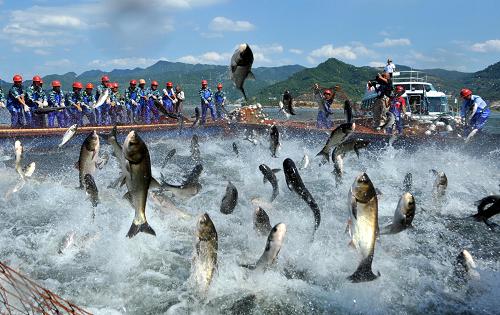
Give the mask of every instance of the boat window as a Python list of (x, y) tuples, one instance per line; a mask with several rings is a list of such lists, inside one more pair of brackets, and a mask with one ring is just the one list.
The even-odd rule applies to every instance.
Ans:
[(412, 91), (417, 90), (423, 90), (423, 85), (421, 84), (412, 84), (411, 89)]
[(447, 112), (447, 104), (446, 97), (427, 97), (428, 105), (428, 111), (431, 112)]
[(432, 91), (436, 91), (436, 90), (433, 86), (432, 84), (427, 84), (429, 85), (425, 85), (425, 88), (426, 92)]

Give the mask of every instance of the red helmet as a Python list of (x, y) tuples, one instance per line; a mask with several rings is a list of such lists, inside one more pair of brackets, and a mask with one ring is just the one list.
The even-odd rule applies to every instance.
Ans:
[(171, 82), (167, 82), (166, 85), (166, 87), (173, 87), (173, 83)]
[(130, 85), (137, 85), (137, 81), (134, 79), (130, 81)]
[(52, 84), (51, 82), (52, 87), (61, 87), (61, 85), (60, 81), (56, 80), (54, 80), (53, 82), (52, 80)]
[(21, 75), (16, 74), (16, 75), (13, 76), (13, 81), (14, 83), (18, 82), (22, 82), (23, 80)]
[(40, 78), (40, 82), (38, 83), (43, 84), (44, 83), (42, 78), (41, 80)]
[(72, 85), (73, 89), (74, 88), (82, 89), (83, 87), (82, 83), (80, 82), (74, 82)]
[(217, 87), (218, 89), (222, 89), (223, 87), (222, 83), (218, 83)]
[(87, 83), (86, 85), (86, 89), (93, 89), (94, 87), (92, 83)]
[(202, 87), (204, 85), (208, 85), (208, 84), (207, 80), (202, 80), (201, 83)]
[(329, 89), (328, 89), (324, 91), (323, 94), (328, 95), (332, 95), (332, 91)]
[(32, 80), (34, 82), (36, 82), (40, 83), (41, 81), (41, 77), (37, 75), (35, 75)]
[(155, 81), (155, 80), (151, 82), (151, 86), (158, 86), (159, 85), (157, 81)]
[(113, 84), (110, 82), (106, 82), (106, 86), (107, 88), (111, 88)]
[(472, 91), (470, 89), (464, 88), (462, 89), (461, 89), (460, 93), (461, 97), (463, 97), (464, 98), (470, 96), (468, 95), (472, 95)]
[(104, 82), (109, 82), (110, 80), (108, 76), (104, 75), (103, 77), (102, 75), (101, 81)]
[(401, 95), (405, 93), (405, 88), (403, 86), (399, 85), (397, 87), (396, 85), (395, 92), (395, 93)]
[(116, 82), (115, 81), (112, 85), (112, 88), (118, 88), (119, 86), (120, 85)]

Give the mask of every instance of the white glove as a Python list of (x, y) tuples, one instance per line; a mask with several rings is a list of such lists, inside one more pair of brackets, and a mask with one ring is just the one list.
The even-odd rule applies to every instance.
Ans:
[(2, 102), (0, 102), (0, 108), (4, 108), (7, 106)]
[(47, 100), (44, 100), (42, 104), (43, 106), (41, 107), (47, 107), (48, 105), (48, 104)]
[(108, 97), (106, 100), (106, 104), (109, 104), (107, 105), (111, 104), (111, 101)]
[(131, 101), (132, 105), (137, 106), (137, 102), (134, 100)]
[(205, 99), (204, 102), (207, 106), (208, 102), (207, 99), (206, 101)]
[(164, 94), (165, 95), (169, 94), (168, 93), (166, 89), (163, 89), (162, 91)]
[(30, 110), (30, 109), (26, 104), (24, 107), (25, 112), (29, 112)]

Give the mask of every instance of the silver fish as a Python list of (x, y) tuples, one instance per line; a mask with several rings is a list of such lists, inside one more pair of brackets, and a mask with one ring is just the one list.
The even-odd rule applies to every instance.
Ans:
[(153, 181), (151, 173), (151, 165), (149, 151), (146, 145), (135, 131), (130, 131), (123, 144), (123, 152), (122, 169), (125, 170), (125, 182), (129, 191), (125, 194), (125, 198), (130, 201), (134, 208), (135, 212), (135, 216), (131, 226), (126, 236), (130, 238), (141, 232), (153, 235), (156, 235), (154, 230), (150, 226), (147, 221), (145, 213), (148, 191)]
[(191, 152), (191, 157), (194, 161), (199, 162), (201, 158), (201, 156), (199, 146), (199, 139), (197, 135), (195, 134), (192, 136), (190, 148)]
[(183, 210), (178, 208), (172, 201), (172, 200), (160, 192), (158, 191), (154, 191), (150, 192), (151, 199), (154, 204), (161, 212), (166, 213), (173, 213), (180, 217), (184, 219), (188, 219), (192, 217), (192, 215)]
[(407, 228), (412, 226), (412, 221), (415, 215), (416, 205), (414, 197), (410, 192), (404, 192), (399, 201), (393, 218), (393, 222), (389, 225), (383, 228), (380, 234), (395, 234), (401, 232)]
[(205, 292), (207, 291), (212, 281), (217, 269), (218, 236), (214, 224), (208, 214), (206, 212), (198, 218), (195, 251), (192, 267), (192, 275), (200, 291)]
[(371, 267), (375, 248), (375, 242), (378, 230), (378, 201), (375, 189), (370, 179), (366, 173), (363, 173), (356, 178), (349, 191), (348, 196), (348, 205), (350, 216), (348, 223), (348, 230), (352, 238), (350, 243), (361, 254), (362, 259), (357, 269), (348, 279), (354, 282), (372, 281), (378, 277), (374, 274)]
[(443, 172), (439, 172), (435, 170), (431, 170), (434, 174), (436, 177), (433, 187), (433, 196), (437, 198), (442, 197), (445, 195), (448, 183), (447, 177), (445, 173)]
[(69, 141), (75, 134), (77, 132), (78, 126), (79, 125), (75, 124), (73, 125), (67, 129), (60, 144), (58, 145), (59, 149), (61, 147)]
[(277, 156), (277, 150), (278, 150), (280, 146), (279, 137), (279, 132), (277, 127), (275, 126), (277, 125), (273, 125), (270, 130), (270, 146), (271, 156), (276, 158)]
[(165, 168), (165, 167), (170, 159), (175, 155), (176, 151), (176, 149), (171, 149), (173, 150), (170, 150), (167, 154), (161, 167), (161, 168)]
[(254, 269), (258, 271), (265, 271), (271, 267), (275, 262), (283, 244), (286, 231), (286, 225), (283, 223), (279, 223), (273, 227), (269, 233), (266, 243), (266, 245), (263, 253), (255, 265), (242, 265), (242, 266), (250, 269)]
[(87, 196), (88, 196), (90, 200), (93, 207), (97, 207), (98, 203), (99, 203), (98, 190), (96, 184), (92, 175), (90, 174), (85, 174), (84, 177), (84, 184)]
[(278, 196), (279, 192), (278, 181), (275, 174), (275, 173), (280, 170), (273, 170), (268, 166), (264, 164), (259, 165), (259, 169), (262, 173), (264, 177), (263, 178), (263, 182), (269, 181), (272, 186), (273, 190), (272, 195), (270, 201), (274, 201), (274, 199)]
[(269, 217), (265, 210), (260, 207), (257, 207), (254, 212), (253, 220), (254, 224), (254, 228), (259, 234), (263, 236), (268, 235), (272, 228)]
[(72, 232), (68, 232), (64, 237), (58, 247), (58, 254), (62, 254), (72, 246), (75, 244), (76, 236), (76, 232), (74, 231), (70, 231)]
[(360, 153), (360, 149), (367, 147), (370, 143), (368, 140), (361, 139), (357, 138), (359, 139), (347, 139), (336, 146), (332, 152), (332, 160), (334, 160), (334, 156), (337, 155), (342, 155), (343, 158), (347, 153), (351, 152), (355, 152), (355, 153), (359, 159)]
[(183, 182), (179, 185), (173, 185), (165, 182), (163, 174), (161, 175), (162, 179), (161, 188), (163, 190), (171, 192), (177, 197), (182, 198), (189, 198), (194, 196), (198, 194), (202, 187), (202, 186), (199, 182), (199, 178), (203, 170), (203, 166), (201, 164), (197, 164)]
[(84, 176), (87, 174), (94, 175), (97, 166), (100, 147), (99, 137), (95, 130), (89, 134), (82, 144), (80, 151), (79, 159), (75, 165), (79, 171), (79, 176), (80, 188), (84, 188)]
[(491, 228), (496, 228), (498, 225), (488, 220), (492, 217), (500, 213), (500, 195), (492, 195), (481, 199), (475, 202), (477, 206), (477, 214), (471, 216), (472, 219), (479, 222), (483, 222)]
[(118, 143), (117, 138), (117, 126), (115, 125), (107, 137), (107, 143), (111, 145), (113, 150), (113, 154), (117, 159), (121, 164), (121, 162), (123, 154), (123, 150), (120, 144)]
[(328, 162), (331, 149), (341, 143), (352, 133), (355, 128), (355, 123), (344, 123), (335, 128), (331, 133), (326, 143), (322, 149), (316, 156), (322, 156), (324, 161)]
[(244, 83), (247, 78), (251, 78), (255, 79), (251, 69), (254, 59), (253, 53), (251, 49), (248, 44), (241, 44), (232, 55), (230, 67), (231, 73), (231, 78), (235, 85), (237, 89), (241, 91), (246, 101), (248, 99), (243, 86)]
[(237, 155), (235, 156), (239, 156), (239, 152), (237, 144), (234, 142), (232, 144), (233, 152)]
[(303, 157), (303, 159), (301, 161), (299, 169), (301, 169), (299, 170), (305, 169), (309, 167), (310, 161), (309, 157), (306, 153)]
[(480, 276), (476, 269), (477, 267), (475, 262), (470, 252), (465, 249), (459, 253), (456, 259), (455, 264), (455, 275), (465, 280), (479, 279)]
[(238, 192), (235, 186), (229, 181), (227, 186), (226, 188), (226, 192), (222, 200), (220, 208), (220, 212), (224, 214), (231, 214), (236, 206), (237, 205), (238, 197)]

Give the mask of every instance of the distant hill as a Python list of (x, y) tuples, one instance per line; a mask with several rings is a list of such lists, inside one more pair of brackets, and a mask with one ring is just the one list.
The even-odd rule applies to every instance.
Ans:
[[(97, 70), (86, 71), (79, 75), (73, 72), (71, 72), (61, 75), (53, 74), (43, 77), (45, 89), (50, 89), (50, 83), (54, 80), (60, 80), (64, 91), (71, 90), (71, 84), (75, 81), (80, 81), (84, 84), (91, 81), (95, 85), (100, 83), (100, 78), (104, 75), (108, 75), (111, 81), (120, 83), (120, 90), (124, 90), (128, 87), (130, 79), (138, 79), (143, 78), (148, 82), (147, 87), (152, 80), (157, 80), (160, 84), (159, 88), (164, 89), (166, 81), (172, 81), (175, 85), (180, 84), (185, 91), (188, 102), (195, 103), (199, 103), (198, 93), (202, 79), (207, 79), (209, 82), (209, 87), (215, 91), (217, 82), (222, 82), (229, 99), (233, 101), (242, 97), (241, 93), (235, 89), (229, 78), (229, 66), (198, 64), (189, 64), (177, 62), (160, 61), (146, 68), (125, 69), (115, 70), (108, 72)], [(254, 95), (259, 90), (270, 85), (286, 79), (291, 75), (306, 68), (299, 65), (287, 65), (276, 67), (258, 67), (252, 70), (257, 80), (249, 80), (245, 82), (245, 87), (249, 95)], [(11, 84), (0, 80), (0, 84), (5, 92), (11, 87)], [(31, 85), (30, 80), (24, 82), (25, 87)]]

